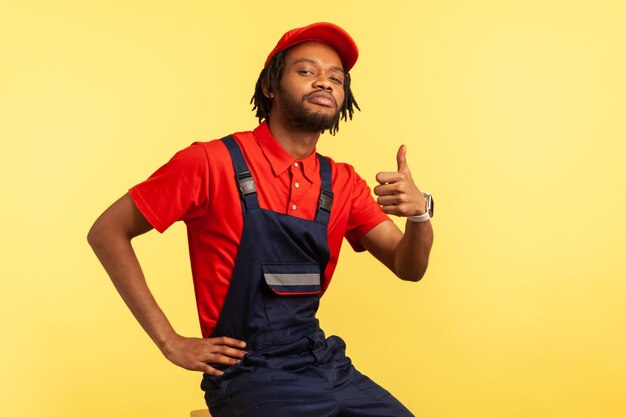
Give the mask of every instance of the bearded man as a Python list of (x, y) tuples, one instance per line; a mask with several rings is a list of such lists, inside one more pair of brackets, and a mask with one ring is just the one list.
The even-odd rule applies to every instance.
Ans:
[[(397, 155), (398, 171), (378, 173), (375, 201), (367, 185), (348, 163), (339, 163), (316, 153), (316, 144), (322, 132), (338, 133), (340, 119), (347, 121), (358, 107), (351, 90), (349, 72), (358, 59), (358, 48), (348, 33), (332, 23), (316, 23), (286, 32), (268, 56), (258, 80), (252, 100), (260, 125), (252, 131), (237, 132), (219, 140), (196, 143), (182, 150), (145, 181), (137, 185), (102, 214), (89, 232), (88, 240), (132, 313), (168, 360), (183, 368), (203, 372), (202, 389), (213, 417), (252, 417), (409, 416), (413, 415), (388, 392), (356, 370), (345, 354), (345, 343), (337, 336), (326, 337), (315, 318), (320, 298), (327, 289), (336, 266), (343, 237), (358, 251), (367, 250), (401, 279), (416, 282), (425, 274), (432, 242), (432, 197), (420, 191), (412, 179), (406, 160), (406, 146), (401, 146)], [(202, 338), (184, 337), (175, 331), (150, 292), (130, 240), (154, 228), (162, 233), (177, 220), (186, 222), (191, 263)], [(389, 218), (389, 214), (407, 218), (404, 234)]]

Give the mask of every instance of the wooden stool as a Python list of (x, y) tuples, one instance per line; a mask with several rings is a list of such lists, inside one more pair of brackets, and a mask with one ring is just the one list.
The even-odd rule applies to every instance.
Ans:
[(212, 417), (207, 409), (201, 409), (199, 410), (195, 410), (191, 411), (190, 416), (191, 417)]

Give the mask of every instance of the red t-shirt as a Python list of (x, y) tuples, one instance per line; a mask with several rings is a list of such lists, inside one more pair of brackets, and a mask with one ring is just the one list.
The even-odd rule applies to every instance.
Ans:
[[(162, 233), (174, 222), (181, 220), (186, 222), (193, 279), (202, 333), (205, 338), (210, 336), (218, 319), (229, 285), (243, 228), (242, 208), (230, 155), (223, 142), (217, 140), (208, 142), (197, 142), (179, 152), (145, 181), (130, 189), (129, 194), (140, 211), (156, 230)], [(318, 161), (314, 153), (297, 162), (273, 137), (266, 123), (262, 123), (253, 132), (240, 132), (233, 135), (239, 144), (254, 178), (261, 208), (313, 220), (317, 209), (321, 183)], [(372, 197), (368, 186), (348, 164), (336, 163), (329, 158), (331, 164), (334, 199), (328, 227), (330, 257), (325, 273), (325, 290), (335, 270), (343, 238), (345, 237), (356, 251), (364, 250), (357, 241), (370, 230), (388, 218)]]

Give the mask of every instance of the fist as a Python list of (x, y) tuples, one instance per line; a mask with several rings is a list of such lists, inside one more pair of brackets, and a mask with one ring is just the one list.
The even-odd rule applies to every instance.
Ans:
[(424, 214), (426, 210), (426, 200), (422, 193), (415, 184), (408, 166), (406, 159), (407, 147), (401, 144), (397, 154), (397, 172), (380, 172), (376, 175), (376, 179), (379, 184), (373, 189), (374, 193), (378, 196), (377, 201), (381, 206), (385, 213), (405, 217)]

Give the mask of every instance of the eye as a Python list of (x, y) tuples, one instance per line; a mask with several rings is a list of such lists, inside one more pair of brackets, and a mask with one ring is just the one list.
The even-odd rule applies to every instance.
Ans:
[(336, 84), (341, 85), (343, 82), (343, 80), (337, 77), (333, 77), (335, 76), (331, 77), (330, 76), (331, 81)]
[(313, 75), (313, 71), (312, 71), (305, 69), (301, 69), (303, 70), (298, 70), (297, 73), (303, 76), (309, 76)]

